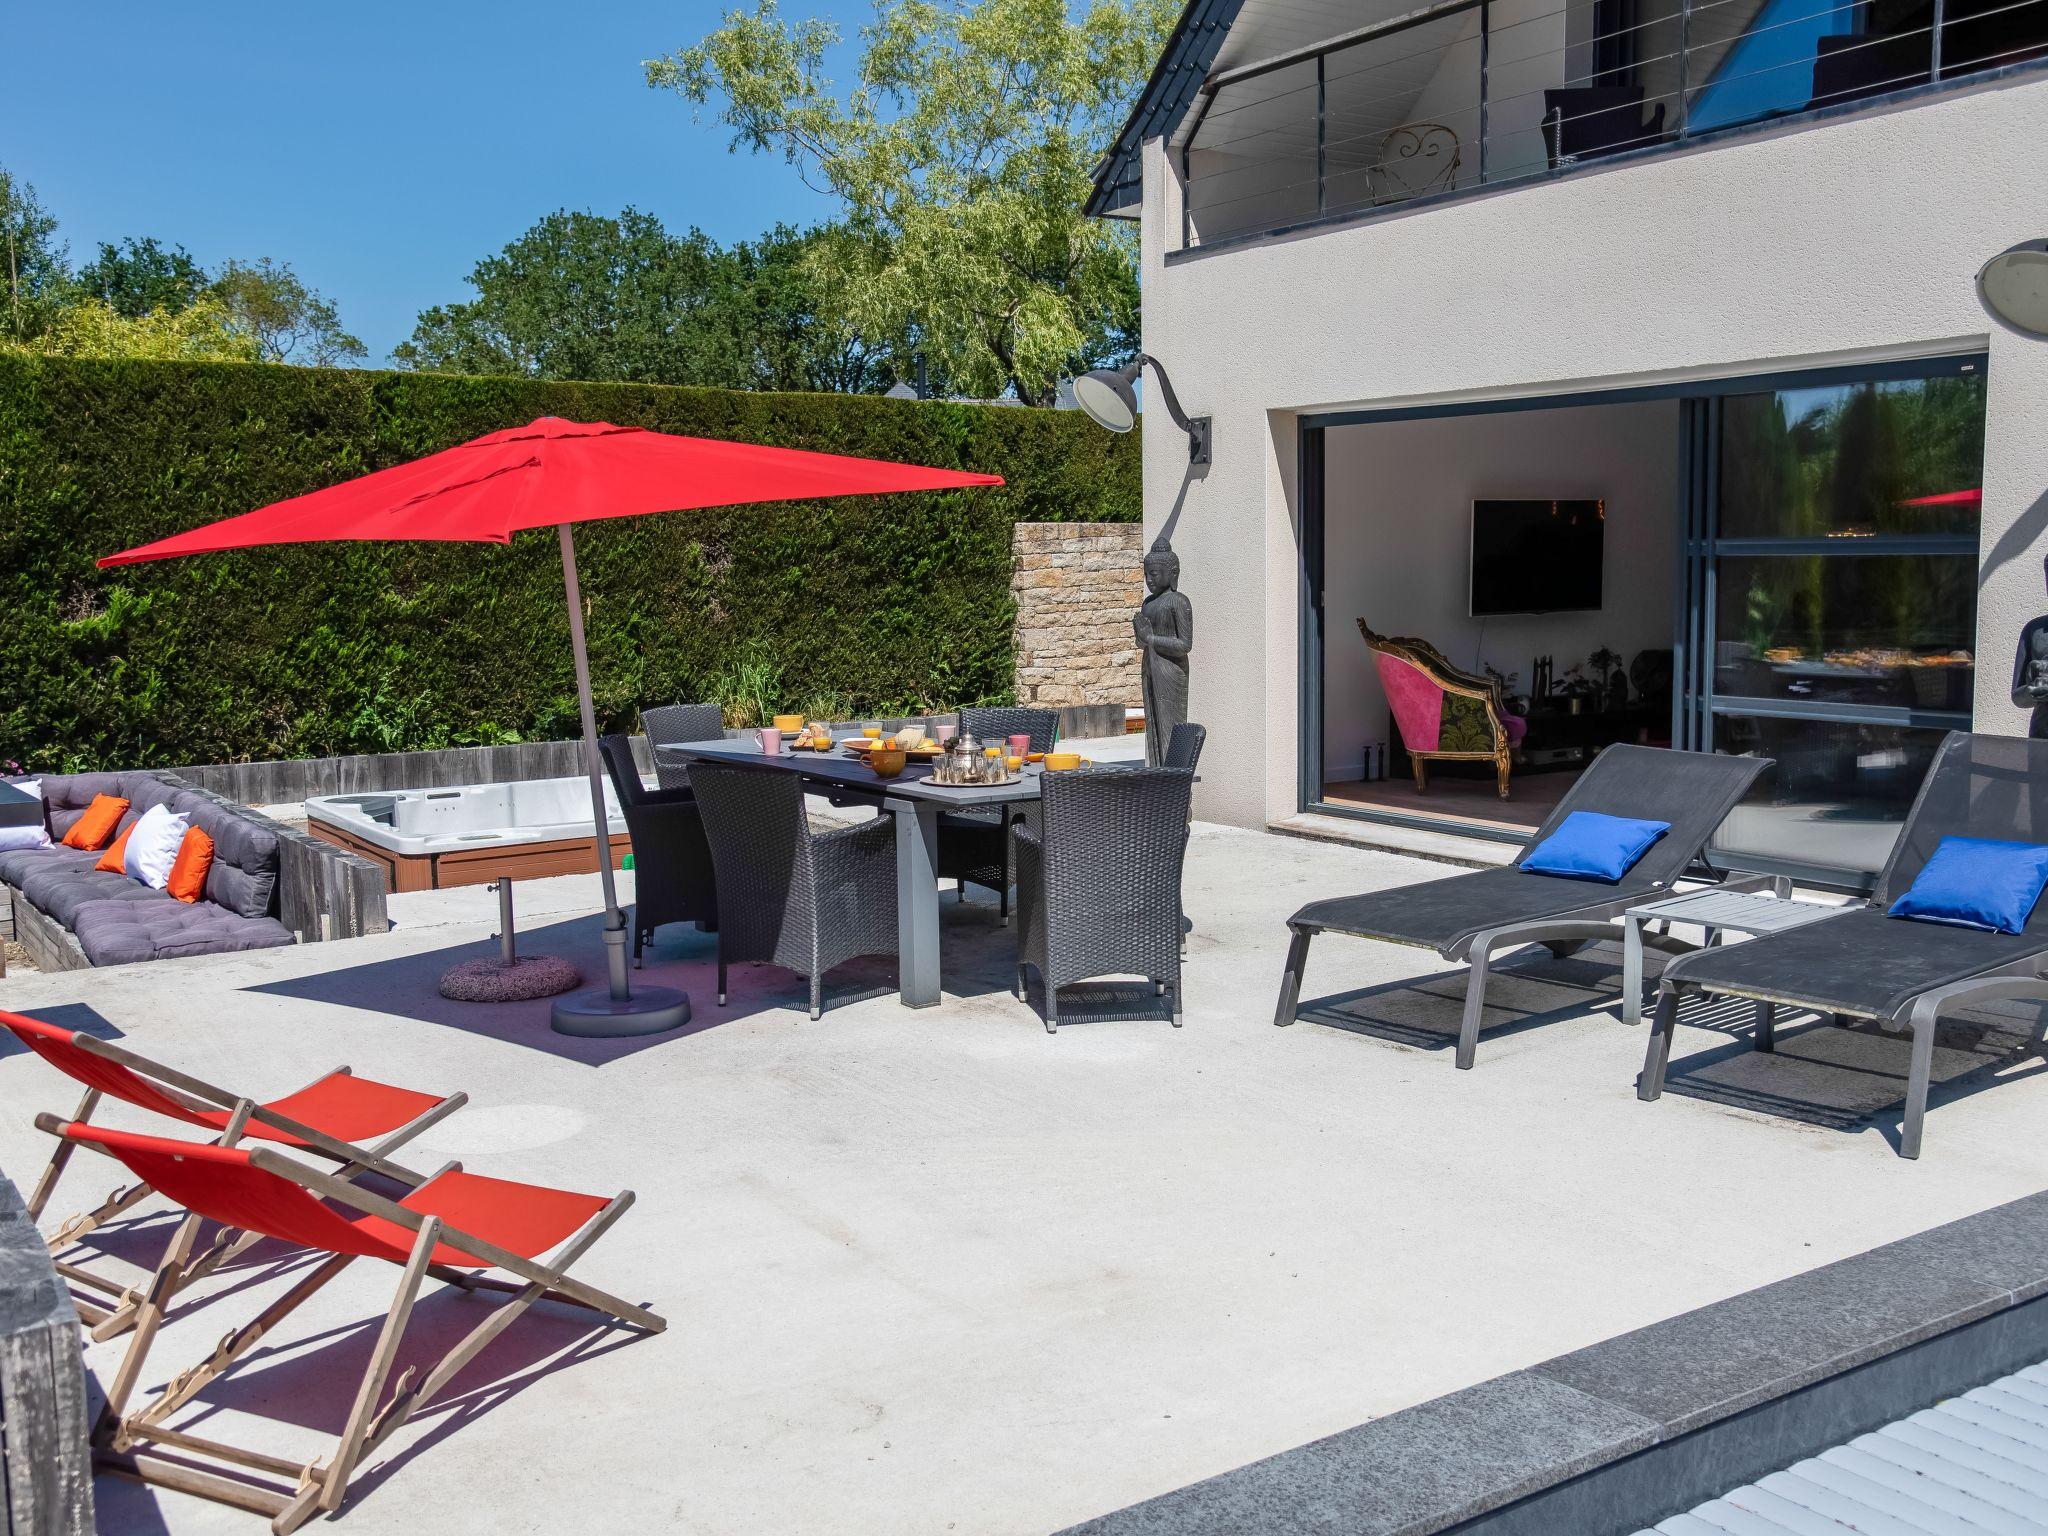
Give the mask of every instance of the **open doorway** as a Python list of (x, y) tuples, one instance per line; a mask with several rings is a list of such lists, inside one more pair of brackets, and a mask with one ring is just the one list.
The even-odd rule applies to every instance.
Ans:
[(1325, 646), (1323, 676), (1324, 800), (1515, 833), (1537, 826), (1600, 747), (1619, 741), (1669, 743), (1672, 733), (1673, 638), (1679, 576), (1680, 402), (1664, 400), (1404, 420), (1329, 428), (1324, 449)]
[(1598, 750), (1623, 741), (1771, 757), (1773, 764), (1714, 840), (1727, 860), (1854, 889), (1881, 867), (1941, 735), (1972, 724), (1985, 394), (1982, 355), (1554, 400), (1335, 415), (1305, 420), (1301, 463), (1304, 573), (1302, 803), (1305, 808), (1518, 842), (1543, 821)]

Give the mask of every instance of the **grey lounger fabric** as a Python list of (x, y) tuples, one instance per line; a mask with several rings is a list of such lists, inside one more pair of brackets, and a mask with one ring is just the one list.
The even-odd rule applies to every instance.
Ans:
[(1886, 909), (1909, 888), (1942, 839), (1951, 836), (2048, 843), (2048, 742), (1954, 732), (1939, 747), (1892, 852), (1868, 900), (1820, 922), (1685, 957), (1666, 966), (1638, 1096), (1649, 1101), (1660, 1095), (1679, 1002), (1688, 991), (1748, 997), (1765, 1005), (1755, 1042), (1760, 1050), (1773, 1049), (1770, 1008), (1788, 1005), (1879, 1021), (1889, 1028), (1913, 1031), (1913, 1054), (1899, 1150), (1902, 1157), (1918, 1156), (1938, 1016), (1945, 1011), (1993, 1000), (2048, 999), (2048, 899), (2038, 905), (2021, 935), (2010, 935), (1884, 916)]
[(1575, 810), (1668, 821), (1671, 829), (1615, 884), (1536, 875), (1512, 867), (1473, 872), (1411, 886), (1308, 904), (1288, 921), (1293, 935), (1275, 1023), (1292, 1024), (1309, 941), (1316, 933), (1330, 931), (1433, 949), (1450, 960), (1469, 959), (1471, 971), (1456, 1064), (1467, 1069), (1474, 1059), (1487, 970), (1492, 953), (1539, 942), (1575, 946), (1604, 935), (1606, 923), (1629, 907), (1668, 891), (1702, 852), (1709, 837), (1767, 767), (1771, 760), (1621, 744), (1603, 751), (1517, 852), (1518, 862)]

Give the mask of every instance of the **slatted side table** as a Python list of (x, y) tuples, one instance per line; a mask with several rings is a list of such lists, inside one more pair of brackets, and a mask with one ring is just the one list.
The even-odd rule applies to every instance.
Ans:
[[(1708, 944), (1731, 933), (1750, 937), (1787, 930), (1837, 914), (1841, 908), (1790, 899), (1790, 879), (1781, 876), (1773, 881), (1775, 894), (1712, 888), (1633, 906), (1624, 915), (1625, 941), (1623, 995), (1623, 1020), (1629, 1025), (1641, 1024), (1643, 999), (1643, 925), (1651, 920), (1705, 927)], [(1759, 1049), (1771, 1049), (1772, 1012), (1770, 1004), (1758, 1003)]]

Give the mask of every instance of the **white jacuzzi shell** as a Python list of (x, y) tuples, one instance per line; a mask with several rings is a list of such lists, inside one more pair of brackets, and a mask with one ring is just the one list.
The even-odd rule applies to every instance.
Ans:
[[(317, 797), (305, 801), (305, 813), (316, 831), (324, 825), (402, 857), (424, 857), (451, 852), (591, 838), (592, 824), (588, 780), (579, 777), (430, 789), (414, 789)], [(611, 835), (623, 836), (626, 829), (611, 784), (603, 785)]]

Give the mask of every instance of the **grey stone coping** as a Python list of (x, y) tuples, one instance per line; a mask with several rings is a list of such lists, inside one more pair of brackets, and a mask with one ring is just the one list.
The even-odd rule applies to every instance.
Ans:
[(1063, 1536), (1181, 1536), (1284, 1532), (1297, 1536), (1416, 1536), (1448, 1530), (1641, 1452), (1658, 1447), (2048, 1294), (2048, 1194), (2036, 1194), (1430, 1401), (1070, 1528)]

